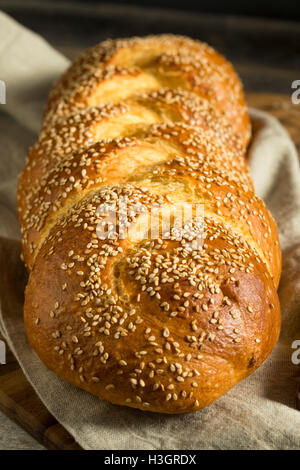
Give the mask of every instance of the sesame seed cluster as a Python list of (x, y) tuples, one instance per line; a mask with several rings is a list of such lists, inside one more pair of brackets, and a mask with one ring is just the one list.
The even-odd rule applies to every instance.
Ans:
[[(113, 403), (155, 412), (180, 413), (198, 410), (208, 405), (257, 368), (271, 352), (279, 334), (280, 314), (277, 293), (281, 262), (276, 224), (262, 201), (255, 193), (244, 154), (250, 137), (249, 120), (240, 82), (231, 65), (221, 55), (205, 44), (181, 36), (163, 35), (138, 38), (106, 41), (88, 51), (73, 64), (50, 93), (43, 126), (38, 142), (30, 151), (19, 182), (18, 205), (22, 232), (23, 256), (30, 274), (25, 297), (24, 315), (28, 338), (43, 362), (52, 370), (69, 382)], [(153, 207), (161, 211), (156, 223), (159, 228), (171, 213), (169, 230), (152, 237), (147, 223), (154, 221)], [(180, 227), (175, 224), (175, 212), (186, 204), (192, 208), (190, 223)], [(200, 227), (195, 208), (201, 204), (204, 211)]]
[[(190, 125), (210, 129), (219, 137), (241, 152), (244, 144), (240, 141), (240, 136), (236, 135), (225, 116), (221, 113), (217, 113), (209, 101), (183, 90), (161, 89), (155, 92), (141, 93), (132, 98), (116, 104), (106, 104), (95, 107), (88, 107), (63, 119), (57, 119), (58, 124), (42, 130), (37, 144), (31, 149), (19, 182), (20, 191), (23, 199), (24, 193), (29, 193), (37, 182), (61, 159), (77, 151), (82, 147), (86, 147), (101, 139), (124, 137), (135, 135), (143, 128), (147, 128), (156, 122), (184, 122)], [(135, 126), (131, 125), (134, 118)], [(148, 110), (150, 114), (144, 114)]]
[(209, 100), (215, 108), (225, 114), (237, 135), (242, 135), (245, 143), (249, 142), (250, 134), (250, 128), (247, 110), (244, 100), (241, 84), (230, 63), (207, 44), (184, 37), (169, 35), (162, 35), (143, 38), (134, 37), (130, 39), (108, 40), (91, 49), (73, 63), (69, 69), (58, 82), (50, 94), (44, 120), (45, 125), (71, 113), (90, 105), (100, 86), (104, 88), (105, 92), (101, 97), (101, 102), (120, 100), (120, 93), (114, 93), (110, 95), (107, 91), (111, 84), (118, 79), (118, 87), (122, 88), (123, 97), (134, 96), (138, 91), (157, 90), (163, 87), (174, 89), (185, 89)]

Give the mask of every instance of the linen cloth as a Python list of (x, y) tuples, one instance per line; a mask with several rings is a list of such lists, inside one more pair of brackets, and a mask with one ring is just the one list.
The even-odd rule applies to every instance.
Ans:
[(0, 106), (0, 279), (0, 326), (8, 344), (18, 360), (26, 376), (47, 408), (84, 449), (143, 449), (147, 450), (176, 449), (300, 449), (300, 413), (296, 408), (296, 395), (297, 383), (295, 377), (300, 369), (291, 362), (292, 343), (300, 338), (300, 178), (298, 155), (292, 142), (284, 129), (276, 119), (263, 112), (254, 109), (250, 110), (254, 134), (249, 154), (249, 161), (257, 192), (263, 198), (278, 224), (283, 255), (283, 270), (279, 291), (283, 320), (280, 339), (271, 356), (256, 372), (210, 406), (196, 413), (172, 416), (140, 411), (112, 405), (68, 384), (47, 369), (32, 350), (26, 338), (22, 315), (24, 287), (26, 283), (26, 274), (20, 258), (20, 236), (16, 213), (16, 194), (17, 174), (22, 169), (28, 148), (34, 141), (40, 126), (43, 108), (50, 85), (67, 67), (69, 61), (56, 51), (37, 35), (29, 31), (0, 11), (0, 79), (5, 81), (7, 89), (7, 104)]

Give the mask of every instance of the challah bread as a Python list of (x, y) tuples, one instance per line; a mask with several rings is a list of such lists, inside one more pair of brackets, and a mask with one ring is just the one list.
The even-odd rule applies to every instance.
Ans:
[[(241, 85), (231, 65), (209, 46), (187, 38), (166, 35), (105, 42), (87, 52), (72, 65), (51, 92), (39, 141), (31, 150), (19, 182), (18, 194), (19, 216), (22, 229), (23, 255), (30, 274), (23, 309), (29, 341), (43, 362), (54, 372), (69, 382), (113, 403), (162, 413), (184, 413), (205, 407), (255, 370), (269, 355), (276, 342), (280, 327), (280, 310), (276, 291), (280, 277), (281, 257), (276, 225), (262, 200), (255, 194), (245, 157), (250, 135), (250, 126)], [(189, 222), (179, 227), (177, 216), (189, 206)], [(198, 207), (203, 209), (200, 225)]]

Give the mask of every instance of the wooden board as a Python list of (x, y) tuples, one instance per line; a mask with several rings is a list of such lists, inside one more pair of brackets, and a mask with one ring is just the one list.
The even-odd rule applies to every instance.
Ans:
[[(64, 429), (48, 411), (39, 398), (27, 380), (12, 353), (8, 349), (7, 354), (7, 365), (0, 365), (0, 410), (15, 422), (19, 424), (35, 438), (48, 449), (55, 450), (76, 450), (80, 448), (69, 433)], [(0, 339), (3, 339), (0, 333)]]
[[(12, 419), (18, 423), (40, 442), (49, 449), (74, 450), (80, 448), (69, 434), (56, 420), (47, 410), (26, 379), (24, 375), (12, 353), (8, 350), (7, 359), (7, 364), (0, 366), (0, 409)], [(279, 118), (289, 132), (297, 146), (300, 155), (300, 103), (298, 106), (291, 103), (290, 97), (279, 95), (257, 94), (248, 94), (248, 104), (267, 111)]]

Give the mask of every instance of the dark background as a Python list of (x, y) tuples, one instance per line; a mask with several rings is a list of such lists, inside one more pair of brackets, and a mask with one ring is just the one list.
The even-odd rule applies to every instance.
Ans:
[[(109, 2), (112, 4), (129, 4), (139, 6), (155, 7), (172, 9), (195, 12), (202, 12), (218, 14), (228, 14), (241, 15), (270, 18), (287, 19), (293, 20), (300, 19), (300, 1), (292, 0), (217, 0), (183, 0), (179, 1), (175, 0), (118, 0)], [(102, 3), (98, 0), (92, 0), (91, 3)], [(75, 0), (80, 3), (87, 3), (83, 0)]]
[(208, 42), (232, 61), (243, 81), (246, 91), (280, 93), (291, 96), (291, 82), (300, 79), (300, 1), (278, 0), (269, 1), (263, 0), (229, 0), (225, 1), (209, 0), (171, 0), (123, 0), (102, 2), (98, 0), (0, 0), (0, 8), (23, 24), (41, 35), (55, 47), (72, 60), (83, 50), (109, 37), (125, 37), (136, 35), (156, 34), (169, 32), (187, 35)]
[[(109, 0), (105, 2), (100, 0), (73, 0), (73, 3), (83, 4), (102, 4), (106, 3), (118, 5), (129, 5), (161, 8), (173, 10), (179, 10), (189, 12), (198, 12), (218, 14), (223, 14), (282, 19), (286, 19), (295, 21), (300, 19), (300, 0), (179, 0)], [(17, 2), (10, 0), (10, 3), (19, 3), (28, 4), (33, 3), (29, 0), (21, 0)], [(53, 2), (64, 4), (69, 3), (62, 0), (53, 0)], [(47, 3), (47, 0), (38, 0), (39, 4)]]

